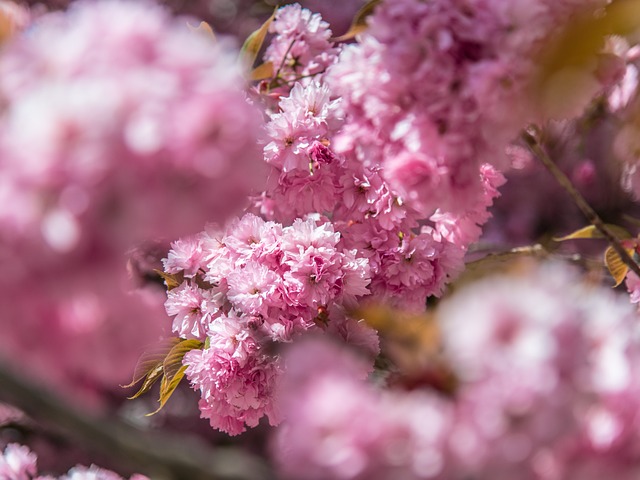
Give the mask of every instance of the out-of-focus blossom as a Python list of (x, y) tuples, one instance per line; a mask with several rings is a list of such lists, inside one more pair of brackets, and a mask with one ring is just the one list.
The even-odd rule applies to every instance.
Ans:
[(5, 449), (3, 454), (0, 458), (0, 477), (10, 480), (29, 480), (35, 476), (37, 472), (37, 458), (35, 454), (31, 452), (27, 447), (16, 444), (10, 444)]
[(207, 220), (225, 218), (246, 201), (246, 194), (262, 182), (259, 138), (259, 113), (244, 99), (243, 80), (230, 45), (222, 39), (216, 45), (189, 31), (186, 25), (152, 2), (107, 1), (75, 3), (68, 11), (43, 15), (23, 34), (16, 35), (0, 55), (0, 125), (0, 257), (5, 273), (0, 281), (0, 323), (3, 360), (14, 362), (77, 399), (97, 400), (104, 390), (115, 390), (129, 378), (137, 356), (162, 333), (162, 293), (149, 291), (138, 294), (130, 291), (147, 283), (139, 275), (153, 276), (153, 259), (142, 260), (140, 249), (128, 266), (135, 283), (127, 279), (127, 252), (141, 242), (152, 242), (158, 237), (172, 238), (199, 231)]
[(286, 369), (281, 381), (281, 400), (287, 419), (278, 430), (272, 451), (285, 477), (376, 479), (408, 478), (433, 479), (512, 479), (551, 480), (589, 478), (619, 474), (624, 478), (634, 478), (639, 460), (638, 391), (637, 371), (640, 366), (640, 332), (635, 311), (623, 298), (603, 289), (582, 284), (576, 272), (561, 264), (521, 265), (521, 274), (483, 279), (445, 301), (437, 312), (444, 343), (444, 353), (459, 382), (454, 394), (448, 397), (426, 388), (410, 391), (382, 390), (365, 382), (366, 369), (359, 368), (359, 357), (330, 343), (296, 344), (285, 358)]
[[(19, 445), (14, 443), (7, 446), (0, 458), (0, 477), (4, 480), (56, 480), (56, 477), (50, 476), (39, 476), (37, 470), (37, 458), (36, 454), (30, 451), (28, 447)], [(114, 472), (91, 465), (90, 467), (78, 466), (71, 468), (68, 473), (59, 477), (58, 480), (122, 480), (124, 478)], [(148, 478), (140, 474), (136, 474), (130, 477), (130, 480), (148, 480)]]
[(279, 429), (272, 450), (286, 478), (322, 479), (327, 478), (361, 479), (404, 478), (440, 478), (445, 467), (444, 446), (450, 425), (452, 409), (445, 400), (419, 392), (412, 394), (396, 394), (382, 391), (362, 383), (368, 371), (366, 362), (335, 344), (317, 340), (302, 342), (292, 347), (285, 357), (287, 368), (279, 396), (287, 419)]
[(214, 45), (177, 23), (157, 5), (112, 1), (78, 4), (64, 14), (42, 16), (28, 34), (17, 37), (0, 60), (3, 134), (0, 140), (0, 167), (3, 171), (0, 194), (6, 207), (0, 210), (0, 221), (5, 232), (12, 232), (12, 236), (39, 236), (55, 251), (67, 252), (86, 244), (91, 235), (107, 236), (112, 244), (129, 247), (132, 240), (140, 241), (160, 235), (172, 238), (198, 230), (206, 221), (223, 217), (241, 204), (245, 195), (259, 182), (258, 115), (247, 103), (240, 88), (243, 80), (225, 41)]

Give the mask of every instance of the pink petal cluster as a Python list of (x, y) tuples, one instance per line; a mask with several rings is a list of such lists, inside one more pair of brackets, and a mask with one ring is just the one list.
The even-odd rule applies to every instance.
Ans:
[[(380, 168), (363, 166), (353, 154), (337, 155), (331, 139), (338, 138), (343, 119), (338, 113), (339, 101), (332, 99), (330, 89), (321, 82), (312, 82), (307, 85), (295, 84), (289, 96), (281, 98), (278, 112), (270, 114), (267, 130), (272, 141), (265, 146), (265, 160), (271, 165), (270, 178), (267, 189), (257, 201), (261, 213), (267, 217), (285, 223), (306, 214), (319, 213), (331, 219), (350, 249), (356, 249), (368, 258), (372, 271), (372, 288), (375, 294), (411, 310), (423, 310), (427, 296), (440, 294), (445, 284), (461, 270), (463, 253), (471, 242), (476, 240), (480, 232), (478, 225), (488, 218), (487, 208), (497, 194), (496, 187), (502, 183), (502, 176), (488, 165), (485, 169), (485, 191), (481, 202), (463, 218), (451, 215), (431, 219), (430, 224), (420, 228), (418, 212), (403, 203), (384, 178)], [(453, 234), (439, 224), (448, 225)], [(361, 148), (352, 144), (353, 149)]]
[[(297, 344), (283, 361), (288, 366), (280, 384), (282, 406), (288, 417), (276, 434), (273, 453), (286, 478), (413, 479), (513, 479), (551, 480), (613, 477), (634, 478), (640, 473), (638, 398), (640, 358), (640, 333), (637, 315), (624, 299), (608, 291), (581, 284), (575, 272), (560, 263), (525, 268), (526, 275), (490, 278), (477, 283), (446, 301), (438, 312), (444, 340), (444, 353), (458, 377), (459, 387), (451, 398), (424, 388), (411, 391), (383, 390), (363, 382), (367, 370), (358, 367), (360, 360), (338, 346), (324, 342), (312, 346)], [(314, 369), (304, 368), (311, 364), (322, 366)]]
[[(30, 451), (28, 447), (13, 443), (6, 446), (2, 455), (0, 455), (0, 477), (4, 480), (56, 480), (56, 478), (48, 475), (42, 476), (38, 475), (37, 466), (37, 458), (36, 454)], [(124, 478), (113, 472), (91, 465), (90, 467), (80, 466), (73, 467), (67, 474), (60, 476), (57, 480), (122, 480)], [(149, 480), (144, 475), (136, 474), (130, 477), (130, 480)]]
[(298, 81), (304, 81), (311, 77), (321, 74), (335, 61), (338, 51), (331, 39), (332, 33), (328, 25), (318, 13), (313, 13), (309, 10), (296, 3), (279, 8), (273, 21), (270, 26), (269, 31), (275, 34), (264, 55), (264, 61), (272, 63), (279, 79), (283, 81), (282, 91), (288, 91), (292, 83)]
[(174, 316), (173, 329), (179, 336), (206, 341), (205, 349), (191, 352), (185, 356), (186, 374), (194, 387), (200, 390), (202, 416), (209, 419), (212, 426), (231, 434), (241, 433), (247, 426), (255, 426), (263, 415), (267, 415), (273, 425), (280, 420), (273, 406), (273, 391), (281, 370), (278, 359), (264, 349), (268, 342), (288, 342), (303, 332), (327, 325), (339, 336), (377, 350), (377, 338), (348, 325), (354, 322), (345, 316), (344, 307), (355, 305), (357, 299), (369, 294), (370, 273), (367, 261), (341, 245), (340, 234), (334, 231), (332, 224), (315, 218), (297, 219), (288, 227), (248, 214), (230, 223), (224, 231), (206, 231), (195, 237), (175, 242), (165, 262), (165, 270), (172, 274), (184, 273), (184, 283), (169, 291), (165, 305), (168, 315)]
[(504, 148), (533, 117), (534, 111), (523, 92), (533, 71), (533, 57), (536, 47), (571, 10), (580, 7), (574, 2), (509, 2), (481, 0), (467, 1), (440, 0), (436, 1), (401, 0), (382, 2), (368, 20), (369, 27), (356, 44), (345, 47), (338, 60), (328, 71), (327, 80), (335, 95), (342, 97), (346, 123), (343, 134), (359, 147), (352, 152), (367, 166), (382, 166), (384, 176), (404, 201), (427, 217), (435, 211), (463, 214), (474, 206), (484, 193), (478, 169), (486, 162), (500, 168), (506, 167)]

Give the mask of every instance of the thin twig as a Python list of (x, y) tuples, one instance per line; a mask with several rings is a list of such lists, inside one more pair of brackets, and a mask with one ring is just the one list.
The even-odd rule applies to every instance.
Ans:
[(237, 448), (228, 447), (212, 449), (193, 438), (187, 438), (173, 434), (169, 435), (156, 432), (144, 432), (119, 421), (97, 418), (70, 406), (53, 393), (33, 384), (10, 370), (6, 365), (0, 363), (0, 399), (18, 407), (34, 419), (59, 430), (62, 434), (91, 449), (117, 459), (119, 463), (145, 474), (154, 480), (252, 480), (273, 479), (274, 475), (264, 461)]
[(626, 266), (637, 275), (640, 276), (640, 266), (634, 261), (621, 244), (619, 239), (615, 235), (606, 225), (581, 194), (573, 185), (568, 177), (560, 170), (534, 136), (524, 130), (521, 136), (524, 141), (532, 152), (545, 166), (559, 183), (569, 194), (590, 223), (595, 226), (598, 230), (607, 240)]
[(278, 79), (279, 76), (281, 71), (284, 66), (286, 59), (290, 52), (296, 40), (295, 38), (294, 38), (289, 45), (285, 53), (279, 66), (278, 67), (274, 76), (274, 79)]

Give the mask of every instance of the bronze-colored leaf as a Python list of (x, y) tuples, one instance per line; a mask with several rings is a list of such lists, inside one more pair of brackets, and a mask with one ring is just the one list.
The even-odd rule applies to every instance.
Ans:
[(269, 28), (275, 17), (277, 11), (277, 7), (271, 16), (255, 31), (251, 33), (244, 43), (241, 49), (241, 57), (249, 67), (253, 65), (262, 46), (266, 37)]
[(609, 34), (613, 34), (623, 36), (634, 34), (637, 30), (640, 23), (640, 1), (636, 0), (614, 0), (606, 7), (603, 21), (605, 25), (604, 30)]
[(123, 388), (130, 388), (146, 377), (158, 367), (162, 368), (165, 359), (175, 346), (183, 340), (179, 338), (168, 338), (163, 341), (149, 350), (144, 352), (139, 359), (134, 370), (133, 378), (130, 384), (120, 386)]
[(184, 279), (184, 274), (182, 271), (176, 274), (169, 274), (157, 269), (153, 270), (164, 280), (167, 287), (169, 291), (179, 286), (183, 283)]
[(574, 115), (582, 110), (583, 98), (591, 98), (601, 87), (595, 75), (599, 56), (608, 37), (612, 35), (626, 36), (636, 31), (640, 21), (640, 0), (614, 0), (605, 8), (596, 10), (586, 2), (582, 11), (575, 12), (570, 21), (562, 28), (545, 40), (546, 44), (541, 50), (542, 54), (535, 62), (538, 67), (532, 83), (533, 90), (530, 94), (534, 96), (536, 104), (543, 115), (562, 118)]
[(137, 398), (143, 394), (149, 391), (158, 379), (164, 378), (162, 363), (148, 373), (142, 385), (138, 391), (132, 396), (127, 398), (130, 400)]
[(361, 318), (371, 327), (378, 331), (383, 338), (394, 343), (396, 347), (412, 354), (422, 354), (433, 353), (439, 344), (439, 329), (431, 314), (424, 313), (420, 314), (406, 312), (385, 305), (373, 304), (362, 307), (351, 314), (355, 318)]
[(360, 8), (356, 14), (348, 31), (344, 34), (332, 40), (339, 42), (349, 40), (353, 38), (367, 29), (367, 19), (374, 11), (376, 7), (382, 0), (369, 0), (364, 6)]
[(213, 29), (210, 24), (202, 20), (198, 27), (195, 27), (187, 23), (187, 26), (191, 32), (202, 36), (207, 39), (212, 41), (215, 43), (217, 40)]
[(270, 78), (272, 78), (274, 74), (274, 67), (272, 61), (267, 62), (263, 63), (258, 66), (251, 71), (249, 78), (249, 80), (254, 81), (258, 81)]
[(543, 259), (550, 255), (540, 244), (535, 245), (516, 248), (506, 252), (496, 253), (491, 253), (480, 259), (467, 263), (462, 274), (449, 285), (448, 294), (458, 289), (463, 286), (488, 276), (503, 273), (507, 273), (530, 266), (532, 260)]
[(155, 414), (159, 412), (164, 406), (171, 396), (177, 387), (184, 376), (187, 366), (183, 365), (169, 381), (166, 376), (163, 377), (161, 385), (159, 401), (160, 405), (155, 411), (145, 415), (150, 416)]
[[(589, 225), (571, 233), (571, 234), (561, 237), (552, 239), (557, 242), (578, 239), (588, 239), (605, 238), (604, 236), (597, 227), (593, 225)], [(612, 224), (606, 224), (606, 227), (620, 240), (632, 238), (632, 236), (625, 228)]]
[[(614, 249), (610, 246), (605, 250), (604, 261), (607, 268), (615, 282), (614, 288), (621, 284), (629, 270), (629, 268), (622, 260), (622, 259)], [(634, 249), (624, 249), (632, 256)]]
[(162, 367), (164, 374), (168, 381), (172, 380), (182, 366), (182, 361), (185, 354), (192, 350), (202, 348), (204, 342), (194, 339), (190, 339), (186, 340), (183, 340), (176, 344), (166, 356), (163, 362)]

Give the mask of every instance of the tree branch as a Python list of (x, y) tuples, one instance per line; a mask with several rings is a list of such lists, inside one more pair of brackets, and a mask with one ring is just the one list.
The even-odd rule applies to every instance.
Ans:
[(523, 140), (532, 152), (544, 165), (550, 172), (558, 182), (569, 194), (590, 223), (595, 226), (598, 230), (608, 241), (611, 246), (619, 256), (623, 262), (633, 272), (640, 277), (640, 266), (634, 261), (621, 244), (619, 239), (615, 235), (606, 225), (581, 194), (573, 185), (570, 180), (557, 166), (542, 147), (536, 138), (528, 132), (524, 131), (521, 136)]
[(0, 399), (18, 407), (34, 419), (53, 426), (66, 436), (81, 444), (116, 459), (121, 463), (156, 480), (259, 480), (276, 478), (263, 460), (235, 448), (228, 447), (212, 449), (195, 439), (153, 432), (144, 432), (114, 419), (101, 419), (73, 408), (50, 391), (34, 384), (13, 372), (7, 365), (0, 363)]

